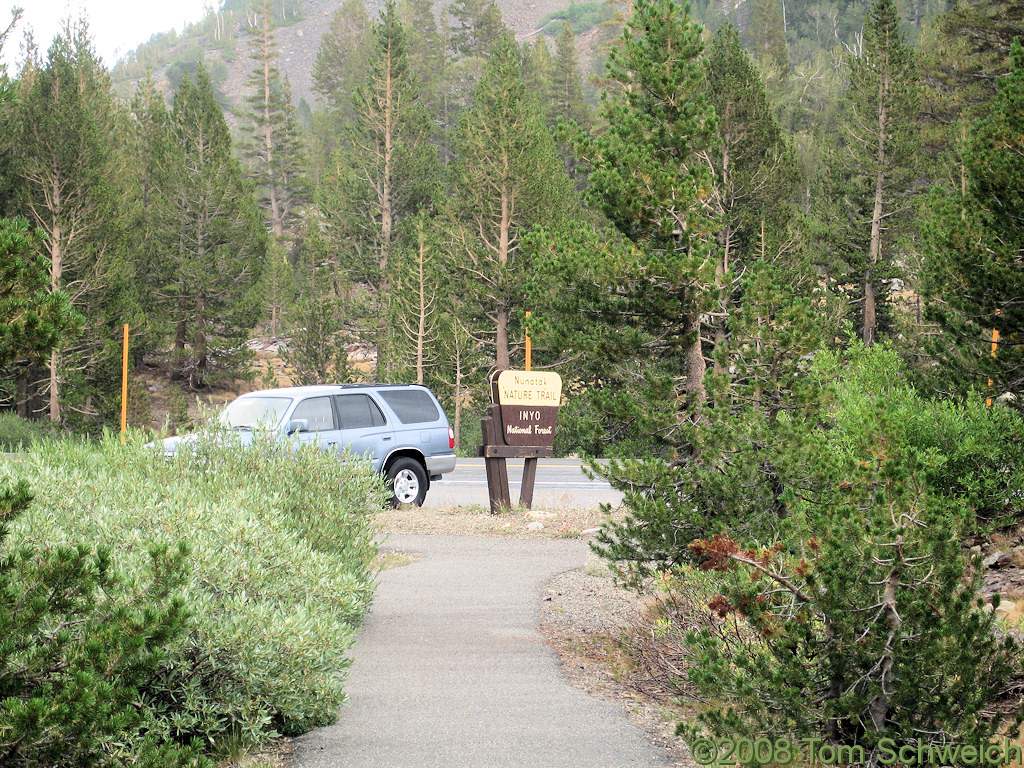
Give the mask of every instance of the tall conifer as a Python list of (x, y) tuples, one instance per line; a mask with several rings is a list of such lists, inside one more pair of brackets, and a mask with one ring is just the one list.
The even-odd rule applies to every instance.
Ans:
[(301, 146), (289, 84), (276, 62), (279, 56), (272, 28), (270, 0), (264, 0), (256, 11), (256, 24), (252, 30), (254, 50), (250, 57), (256, 64), (246, 84), (254, 90), (245, 98), (249, 108), (246, 116), (253, 136), (244, 149), (268, 215), (270, 229), (279, 242), (285, 237), (286, 228), (293, 222), (303, 195)]
[(499, 371), (511, 367), (510, 325), (522, 303), (523, 280), (527, 262), (522, 247), (522, 236), (534, 225), (552, 224), (573, 210), (574, 195), (537, 102), (524, 86), (522, 53), (509, 32), (501, 37), (490, 53), (482, 78), (475, 90), (473, 101), (460, 120), (454, 145), (456, 156), (454, 171), (454, 218), (463, 262), (469, 275), (473, 294), (492, 325), (496, 365)]
[(1019, 406), (1024, 400), (1024, 306), (1024, 271), (1021, 267), (1024, 246), (1024, 50), (1019, 39), (1011, 50), (1011, 72), (998, 82), (998, 95), (988, 116), (974, 123), (965, 151), (966, 177), (965, 195), (932, 195), (928, 202), (929, 221), (926, 230), (926, 284), (929, 318), (938, 322), (944, 333), (931, 350), (945, 365), (945, 373), (957, 392), (974, 384), (993, 394), (1012, 393), (1011, 402)]
[(851, 58), (850, 81), (845, 97), (842, 157), (848, 187), (847, 204), (851, 224), (861, 232), (862, 252), (847, 255), (849, 279), (857, 288), (853, 300), (859, 308), (858, 327), (864, 344), (872, 344), (877, 338), (882, 310), (887, 303), (889, 280), (895, 276), (895, 227), (911, 207), (905, 195), (911, 185), (919, 142), (916, 120), (920, 103), (920, 92), (914, 53), (905, 41), (894, 0), (875, 0), (864, 24), (864, 47), (862, 55)]
[(653, 337), (648, 349), (676, 360), (682, 374), (685, 410), (696, 415), (706, 399), (704, 377), (706, 365), (701, 339), (702, 318), (711, 311), (717, 297), (715, 220), (708, 211), (713, 185), (711, 169), (701, 156), (717, 143), (715, 113), (704, 87), (702, 28), (691, 20), (687, 8), (671, 0), (640, 0), (609, 60), (610, 89), (601, 108), (608, 127), (605, 134), (594, 138), (576, 137), (577, 153), (592, 166), (587, 202), (599, 209), (631, 247), (634, 264), (625, 268), (619, 292), (627, 299), (623, 311), (636, 318)]
[(229, 131), (206, 69), (200, 64), (194, 83), (186, 77), (175, 96), (171, 119), (176, 148), (173, 220), (177, 243), (172, 282), (163, 288), (168, 304), (166, 315), (174, 323), (175, 347), (178, 354), (176, 373), (195, 386), (205, 386), (216, 373), (236, 374), (247, 357), (243, 344), (258, 315), (260, 302), (253, 289), (257, 285), (265, 259), (267, 237), (251, 186), (244, 180), (239, 163), (232, 157)]

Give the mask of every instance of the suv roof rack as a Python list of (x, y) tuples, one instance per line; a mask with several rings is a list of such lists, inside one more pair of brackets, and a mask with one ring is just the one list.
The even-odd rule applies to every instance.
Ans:
[(342, 388), (364, 388), (368, 387), (381, 388), (391, 388), (417, 386), (424, 386), (417, 384), (381, 383), (345, 383), (341, 384), (337, 384), (323, 385), (326, 386), (332, 386)]

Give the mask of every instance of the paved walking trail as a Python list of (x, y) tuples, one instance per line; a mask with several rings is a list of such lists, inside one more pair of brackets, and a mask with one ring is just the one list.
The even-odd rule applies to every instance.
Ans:
[(538, 603), (543, 585), (555, 575), (584, 565), (587, 546), (577, 540), (442, 536), (391, 536), (384, 548), (421, 554), (417, 563), (386, 571), (353, 653), (354, 661), (346, 688), (351, 699), (336, 725), (312, 732), (296, 741), (295, 766), (306, 768), (663, 768), (669, 761), (614, 704), (598, 700), (572, 687), (562, 674), (557, 657), (538, 632)]

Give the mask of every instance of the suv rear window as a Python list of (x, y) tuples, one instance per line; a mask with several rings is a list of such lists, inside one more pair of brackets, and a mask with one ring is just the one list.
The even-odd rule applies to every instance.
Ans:
[(440, 417), (438, 410), (429, 394), (423, 390), (409, 389), (401, 390), (382, 390), (378, 392), (391, 408), (403, 424), (412, 424), (432, 422), (436, 422)]

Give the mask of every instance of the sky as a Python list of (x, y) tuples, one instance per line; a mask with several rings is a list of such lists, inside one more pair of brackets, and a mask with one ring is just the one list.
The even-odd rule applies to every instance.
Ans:
[(17, 70), (23, 32), (30, 27), (43, 54), (59, 31), (62, 19), (79, 17), (84, 11), (97, 52), (108, 67), (112, 67), (121, 57), (149, 39), (153, 34), (174, 28), (180, 31), (185, 23), (197, 21), (204, 16), (204, 5), (219, 5), (219, 0), (0, 0), (0, 32), (9, 24), (13, 7), (21, 7), (25, 11), (21, 21), (5, 44), (2, 57), (12, 74)]

